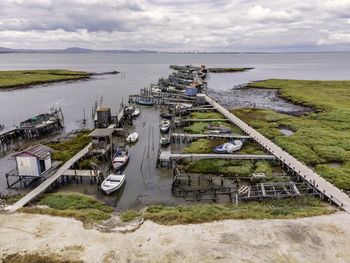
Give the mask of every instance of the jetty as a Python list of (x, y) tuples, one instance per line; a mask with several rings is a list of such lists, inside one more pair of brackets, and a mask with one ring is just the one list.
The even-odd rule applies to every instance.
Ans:
[(338, 188), (327, 181), (315, 172), (285, 151), (261, 134), (233, 114), (215, 101), (206, 94), (197, 95), (203, 97), (207, 103), (215, 108), (219, 112), (227, 118), (230, 122), (234, 124), (251, 137), (255, 141), (263, 147), (270, 153), (276, 157), (280, 162), (299, 177), (304, 179), (307, 182), (315, 187), (321, 194), (325, 196), (331, 201), (348, 212), (350, 212), (350, 197)]
[(229, 140), (238, 139), (250, 139), (251, 137), (247, 135), (233, 134), (209, 134), (211, 133), (205, 134), (198, 134), (178, 133), (172, 133), (171, 135), (171, 139), (176, 142), (182, 141), (184, 142), (188, 142), (199, 139), (203, 138), (214, 139), (225, 139)]
[(184, 153), (173, 153), (169, 151), (161, 151), (159, 154), (158, 159), (158, 163), (162, 166), (171, 166), (172, 163), (177, 160), (184, 159), (188, 159), (192, 161), (206, 159), (214, 159), (235, 160), (276, 160), (276, 156), (268, 154), (264, 155), (250, 154), (191, 154), (193, 153), (188, 154)]
[(58, 180), (62, 175), (64, 175), (67, 170), (76, 162), (89, 152), (90, 148), (91, 148), (92, 144), (90, 143), (83, 149), (70, 159), (64, 164), (51, 176), (37, 187), (30, 192), (25, 196), (14, 204), (6, 208), (9, 212), (13, 212), (22, 207), (42, 193), (52, 184)]

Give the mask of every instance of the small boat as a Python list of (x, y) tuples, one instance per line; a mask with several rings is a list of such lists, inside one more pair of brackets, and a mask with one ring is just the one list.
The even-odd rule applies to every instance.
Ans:
[(235, 141), (228, 142), (218, 146), (214, 148), (214, 151), (215, 153), (230, 154), (241, 149), (243, 145), (243, 142), (240, 140), (233, 140)]
[(129, 156), (128, 151), (120, 149), (119, 150), (118, 148), (113, 157), (112, 164), (113, 164), (113, 168), (117, 171), (121, 169), (127, 164), (129, 160)]
[(173, 115), (169, 113), (163, 112), (162, 114), (161, 112), (161, 117), (164, 119), (170, 119), (168, 120), (172, 119)]
[(160, 145), (162, 146), (166, 146), (170, 144), (170, 140), (169, 136), (165, 135), (161, 137), (160, 141)]
[(160, 128), (161, 132), (165, 133), (169, 131), (170, 127), (170, 121), (166, 119), (163, 119), (161, 123)]
[(126, 141), (129, 143), (133, 143), (137, 141), (138, 140), (138, 136), (139, 136), (137, 132), (133, 132), (135, 133), (131, 133), (127, 138)]
[(153, 106), (157, 103), (154, 101), (139, 100), (138, 100), (136, 100), (135, 103), (143, 106)]
[(220, 129), (221, 125), (220, 124), (218, 125), (208, 125), (207, 128), (209, 130), (216, 130)]
[(133, 116), (131, 117), (136, 117), (140, 115), (140, 109), (136, 108), (135, 108), (131, 115)]
[(121, 188), (121, 187), (124, 183), (126, 179), (126, 178), (125, 174), (121, 175), (110, 174), (102, 183), (101, 186), (102, 189), (107, 195)]

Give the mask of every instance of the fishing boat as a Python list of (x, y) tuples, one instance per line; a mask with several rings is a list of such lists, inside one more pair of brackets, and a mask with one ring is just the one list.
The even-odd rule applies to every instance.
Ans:
[(135, 133), (131, 133), (127, 138), (126, 141), (129, 143), (133, 143), (137, 141), (138, 140), (138, 136), (139, 136), (137, 132), (133, 132)]
[(113, 164), (113, 168), (117, 171), (121, 169), (128, 163), (129, 159), (129, 155), (128, 151), (120, 149), (119, 150), (118, 148), (113, 157), (112, 164)]
[(240, 140), (233, 140), (235, 141), (231, 141), (218, 146), (214, 148), (214, 151), (215, 153), (230, 154), (241, 149), (243, 145), (243, 142)]
[(170, 140), (169, 136), (165, 135), (161, 137), (160, 141), (160, 145), (162, 146), (166, 146), (170, 144)]
[(170, 127), (170, 121), (167, 119), (163, 119), (161, 122), (160, 128), (161, 132), (165, 133), (169, 131)]
[(164, 119), (170, 119), (168, 120), (172, 119), (173, 115), (172, 114), (167, 112), (163, 112), (162, 114), (161, 112), (161, 117)]
[(140, 109), (136, 108), (134, 108), (134, 111), (132, 113), (132, 117), (136, 117), (140, 115)]
[(141, 100), (135, 100), (135, 103), (139, 105), (146, 106), (153, 106), (157, 103), (154, 101), (149, 101), (143, 100), (139, 99)]
[(121, 188), (121, 187), (124, 183), (126, 179), (126, 175), (125, 174), (121, 175), (110, 174), (102, 183), (101, 186), (102, 189), (107, 195), (112, 193), (112, 192), (116, 191)]

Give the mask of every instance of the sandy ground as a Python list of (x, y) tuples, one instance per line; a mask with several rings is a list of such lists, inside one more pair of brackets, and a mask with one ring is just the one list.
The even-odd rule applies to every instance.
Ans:
[(80, 259), (86, 262), (260, 262), (350, 262), (350, 214), (340, 213), (329, 216), (323, 216), (293, 220), (232, 220), (196, 225), (163, 226), (147, 221), (137, 230), (131, 233), (103, 233), (93, 229), (85, 229), (80, 222), (72, 219), (40, 215), (20, 214), (0, 214), (0, 242), (1, 254), (23, 252), (56, 253), (71, 259)]

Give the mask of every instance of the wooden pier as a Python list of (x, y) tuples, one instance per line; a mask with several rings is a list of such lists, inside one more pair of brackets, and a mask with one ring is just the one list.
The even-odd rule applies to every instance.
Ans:
[(350, 213), (350, 197), (338, 188), (327, 181), (315, 172), (285, 151), (261, 134), (223, 107), (216, 102), (208, 96), (204, 94), (200, 94), (206, 101), (208, 103), (227, 118), (234, 124), (251, 137), (259, 144), (278, 159), (282, 163), (286, 166), (297, 175), (302, 178), (307, 182), (315, 187), (320, 193), (324, 195), (330, 200), (337, 205), (342, 208), (346, 211)]
[(90, 149), (92, 145), (91, 143), (88, 145), (69, 160), (64, 164), (51, 176), (41, 184), (30, 192), (25, 196), (14, 204), (6, 208), (9, 212), (13, 212), (22, 207), (32, 200), (40, 194), (44, 192), (49, 186), (55, 182), (76, 162), (89, 152)]
[(273, 155), (264, 155), (242, 154), (189, 154), (177, 153), (173, 153), (169, 151), (161, 151), (158, 159), (160, 163), (166, 163), (181, 159), (189, 159), (192, 161), (196, 160), (209, 159), (215, 159), (236, 160), (276, 160), (276, 157)]
[(214, 139), (225, 139), (229, 140), (238, 139), (250, 139), (251, 137), (247, 135), (231, 134), (196, 134), (178, 133), (172, 133), (171, 135), (171, 139), (175, 142), (191, 142), (191, 141), (203, 138)]

